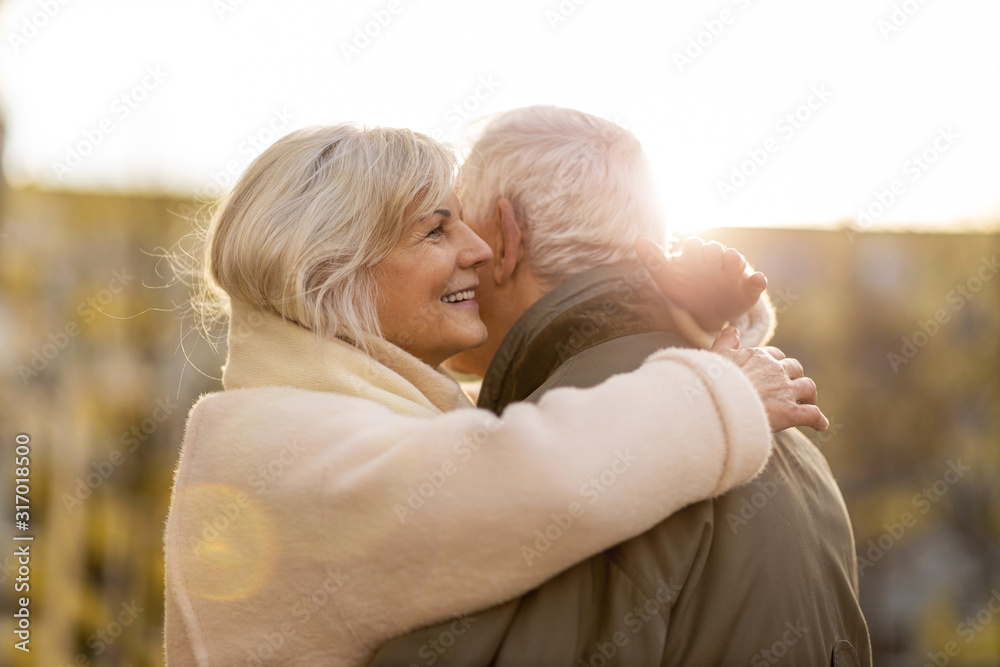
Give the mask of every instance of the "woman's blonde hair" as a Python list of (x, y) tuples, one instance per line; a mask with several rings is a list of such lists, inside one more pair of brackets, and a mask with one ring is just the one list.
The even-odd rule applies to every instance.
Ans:
[(298, 130), (278, 140), (251, 163), (228, 195), (221, 200), (209, 224), (204, 242), (202, 288), (195, 304), (203, 315), (213, 308), (227, 313), (230, 299), (279, 313), (324, 337), (340, 336), (365, 347), (370, 337), (380, 337), (373, 270), (418, 219), (430, 213), (453, 192), (458, 157), (452, 149), (412, 130), (339, 124)]

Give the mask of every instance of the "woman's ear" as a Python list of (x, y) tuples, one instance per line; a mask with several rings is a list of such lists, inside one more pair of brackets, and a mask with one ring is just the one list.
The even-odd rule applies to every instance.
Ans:
[(496, 233), (496, 243), (494, 269), (494, 280), (497, 285), (502, 285), (509, 282), (524, 254), (524, 236), (522, 235), (520, 222), (516, 217), (513, 207), (509, 200), (505, 198), (500, 198), (497, 204)]

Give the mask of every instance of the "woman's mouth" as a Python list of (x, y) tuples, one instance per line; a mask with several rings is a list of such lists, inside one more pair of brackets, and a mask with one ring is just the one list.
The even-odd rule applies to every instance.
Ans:
[(460, 291), (445, 296), (441, 298), (441, 301), (447, 303), (458, 303), (473, 300), (475, 296), (475, 289), (470, 289), (468, 290)]

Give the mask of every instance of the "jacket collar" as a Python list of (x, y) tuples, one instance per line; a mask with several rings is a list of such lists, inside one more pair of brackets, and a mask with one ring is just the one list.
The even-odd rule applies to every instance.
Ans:
[[(630, 262), (591, 269), (561, 284), (534, 303), (523, 313), (503, 339), (487, 370), (480, 392), (478, 406), (498, 412), (511, 401), (523, 400), (542, 384), (564, 362), (575, 354), (606, 341), (623, 336), (654, 331), (677, 332), (679, 328), (664, 297), (650, 281), (648, 272), (639, 264)], [(684, 339), (678, 336), (677, 345), (685, 345)]]
[(372, 357), (339, 338), (324, 339), (293, 321), (285, 319), (273, 311), (261, 310), (235, 300), (231, 304), (228, 359), (223, 369), (222, 387), (227, 390), (274, 385), (329, 392), (375, 400), (401, 414), (427, 416), (471, 405), (456, 382), (439, 370), (431, 367), (395, 345), (385, 341), (375, 341)]

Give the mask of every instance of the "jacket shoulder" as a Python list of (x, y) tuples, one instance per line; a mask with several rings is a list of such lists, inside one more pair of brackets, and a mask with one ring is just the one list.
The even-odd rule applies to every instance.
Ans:
[(234, 389), (204, 394), (196, 401), (189, 413), (189, 420), (204, 420), (212, 418), (233, 418), (243, 415), (257, 419), (263, 416), (276, 417), (280, 415), (295, 416), (304, 413), (315, 414), (315, 410), (360, 412), (393, 412), (389, 408), (371, 400), (330, 392), (283, 386), (263, 386)]
[(547, 391), (560, 387), (586, 388), (598, 385), (614, 375), (631, 372), (639, 368), (650, 355), (659, 350), (670, 347), (691, 347), (677, 334), (665, 331), (654, 331), (645, 333), (628, 335), (608, 340), (576, 353), (559, 366), (548, 379), (525, 399), (531, 402), (537, 402)]

